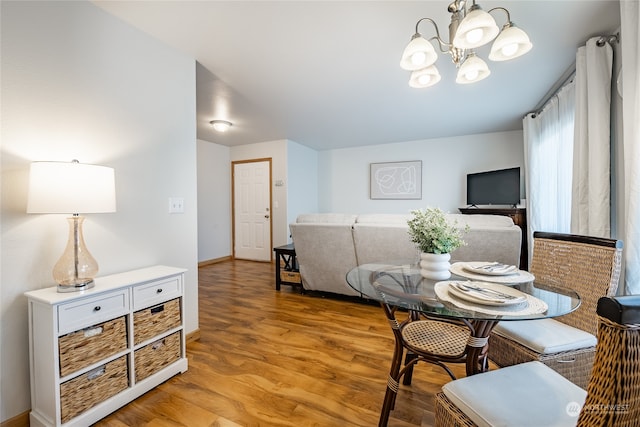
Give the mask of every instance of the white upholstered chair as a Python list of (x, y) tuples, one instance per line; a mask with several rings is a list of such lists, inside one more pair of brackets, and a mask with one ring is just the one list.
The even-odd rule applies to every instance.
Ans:
[(599, 297), (616, 295), (621, 266), (622, 242), (617, 240), (566, 234), (534, 232), (533, 256), (530, 271), (534, 274), (536, 283), (555, 288), (574, 290), (581, 296), (581, 306), (575, 311), (559, 318), (512, 322), (500, 322), (494, 329), (489, 341), (489, 359), (502, 367), (537, 360), (550, 367), (584, 389), (588, 382), (596, 346), (597, 318), (594, 314)]
[(618, 427), (638, 426), (640, 418), (640, 367), (637, 357), (640, 352), (640, 296), (604, 297), (597, 302), (598, 342), (592, 373), (586, 392), (541, 362), (535, 361), (503, 368), (453, 381), (444, 385), (441, 392), (436, 395), (435, 427), (468, 426), (498, 426), (539, 427), (543, 426)]

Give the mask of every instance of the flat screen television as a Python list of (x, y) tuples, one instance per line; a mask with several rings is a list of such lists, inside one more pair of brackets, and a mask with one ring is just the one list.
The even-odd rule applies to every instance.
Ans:
[(486, 205), (507, 205), (516, 206), (520, 200), (520, 167), (467, 174), (467, 203), (469, 206)]

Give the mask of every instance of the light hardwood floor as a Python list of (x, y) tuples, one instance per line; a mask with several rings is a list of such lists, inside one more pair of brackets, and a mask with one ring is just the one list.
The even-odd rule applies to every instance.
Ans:
[[(200, 339), (187, 345), (188, 371), (173, 378), (96, 424), (101, 427), (146, 426), (207, 426), (232, 427), (241, 426), (325, 426), (329, 427), (376, 426), (385, 390), (393, 345), (393, 337), (380, 306), (301, 293), (285, 285), (280, 292), (274, 290), (274, 264), (235, 260), (204, 266), (199, 269), (199, 309)], [(389, 426), (428, 426), (433, 424), (434, 395), (449, 378), (440, 368), (420, 363), (415, 370), (412, 386), (400, 386), (396, 407), (391, 414)], [(452, 368), (459, 377), (464, 375), (464, 368), (458, 364)]]

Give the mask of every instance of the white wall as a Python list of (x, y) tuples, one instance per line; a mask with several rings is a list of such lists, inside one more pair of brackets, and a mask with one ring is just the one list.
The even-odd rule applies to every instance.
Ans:
[(230, 148), (225, 146), (205, 141), (197, 140), (198, 185), (198, 261), (202, 262), (224, 257), (231, 255), (231, 183)]
[[(288, 237), (287, 210), (287, 195), (286, 191), (287, 175), (287, 140), (274, 141), (231, 147), (230, 153), (231, 161), (236, 161), (271, 158), (272, 176), (272, 225), (273, 229), (272, 238), (274, 247), (286, 244)], [(282, 180), (286, 186), (279, 187), (275, 186), (276, 180)]]
[[(1, 3), (2, 81), (1, 176), (2, 203), (1, 207), (0, 290), (1, 329), (0, 370), (1, 381), (0, 420), (5, 421), (30, 408), (26, 291), (54, 285), (50, 271), (66, 245), (67, 225), (64, 215), (27, 215), (25, 211), (29, 163), (36, 160), (80, 161), (114, 167), (116, 175), (117, 213), (89, 215), (85, 222), (85, 241), (100, 266), (100, 276), (156, 264), (164, 264), (187, 268), (185, 321), (188, 332), (197, 329), (197, 223), (195, 105), (195, 61), (173, 50), (114, 18), (89, 2), (5, 2)], [(168, 197), (184, 197), (185, 214), (168, 214)]]
[[(456, 212), (459, 207), (465, 206), (466, 198), (466, 173), (476, 172), (520, 166), (522, 173), (524, 166), (524, 156), (522, 131), (491, 133), (449, 138), (435, 139), (342, 149), (319, 152), (319, 212), (354, 213), (404, 213), (411, 210), (428, 206), (439, 207), (445, 211)], [(422, 200), (370, 200), (369, 195), (369, 177), (370, 163), (383, 162), (411, 161), (422, 160)]]
[(288, 173), (289, 180), (287, 186), (287, 225), (295, 221), (297, 216), (301, 213), (309, 213), (318, 212), (318, 152), (295, 142), (289, 140), (287, 154)]

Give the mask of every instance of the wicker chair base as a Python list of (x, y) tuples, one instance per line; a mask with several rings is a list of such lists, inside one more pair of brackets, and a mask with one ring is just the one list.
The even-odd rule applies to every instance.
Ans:
[(499, 366), (503, 367), (531, 361), (540, 361), (554, 370), (578, 386), (586, 390), (589, 380), (595, 353), (595, 347), (593, 347), (571, 351), (547, 354), (540, 354), (509, 339), (494, 333), (490, 335), (489, 344), (489, 351), (488, 358)]
[(435, 427), (476, 427), (477, 425), (470, 419), (441, 392), (436, 394), (435, 399), (436, 403), (435, 408)]

